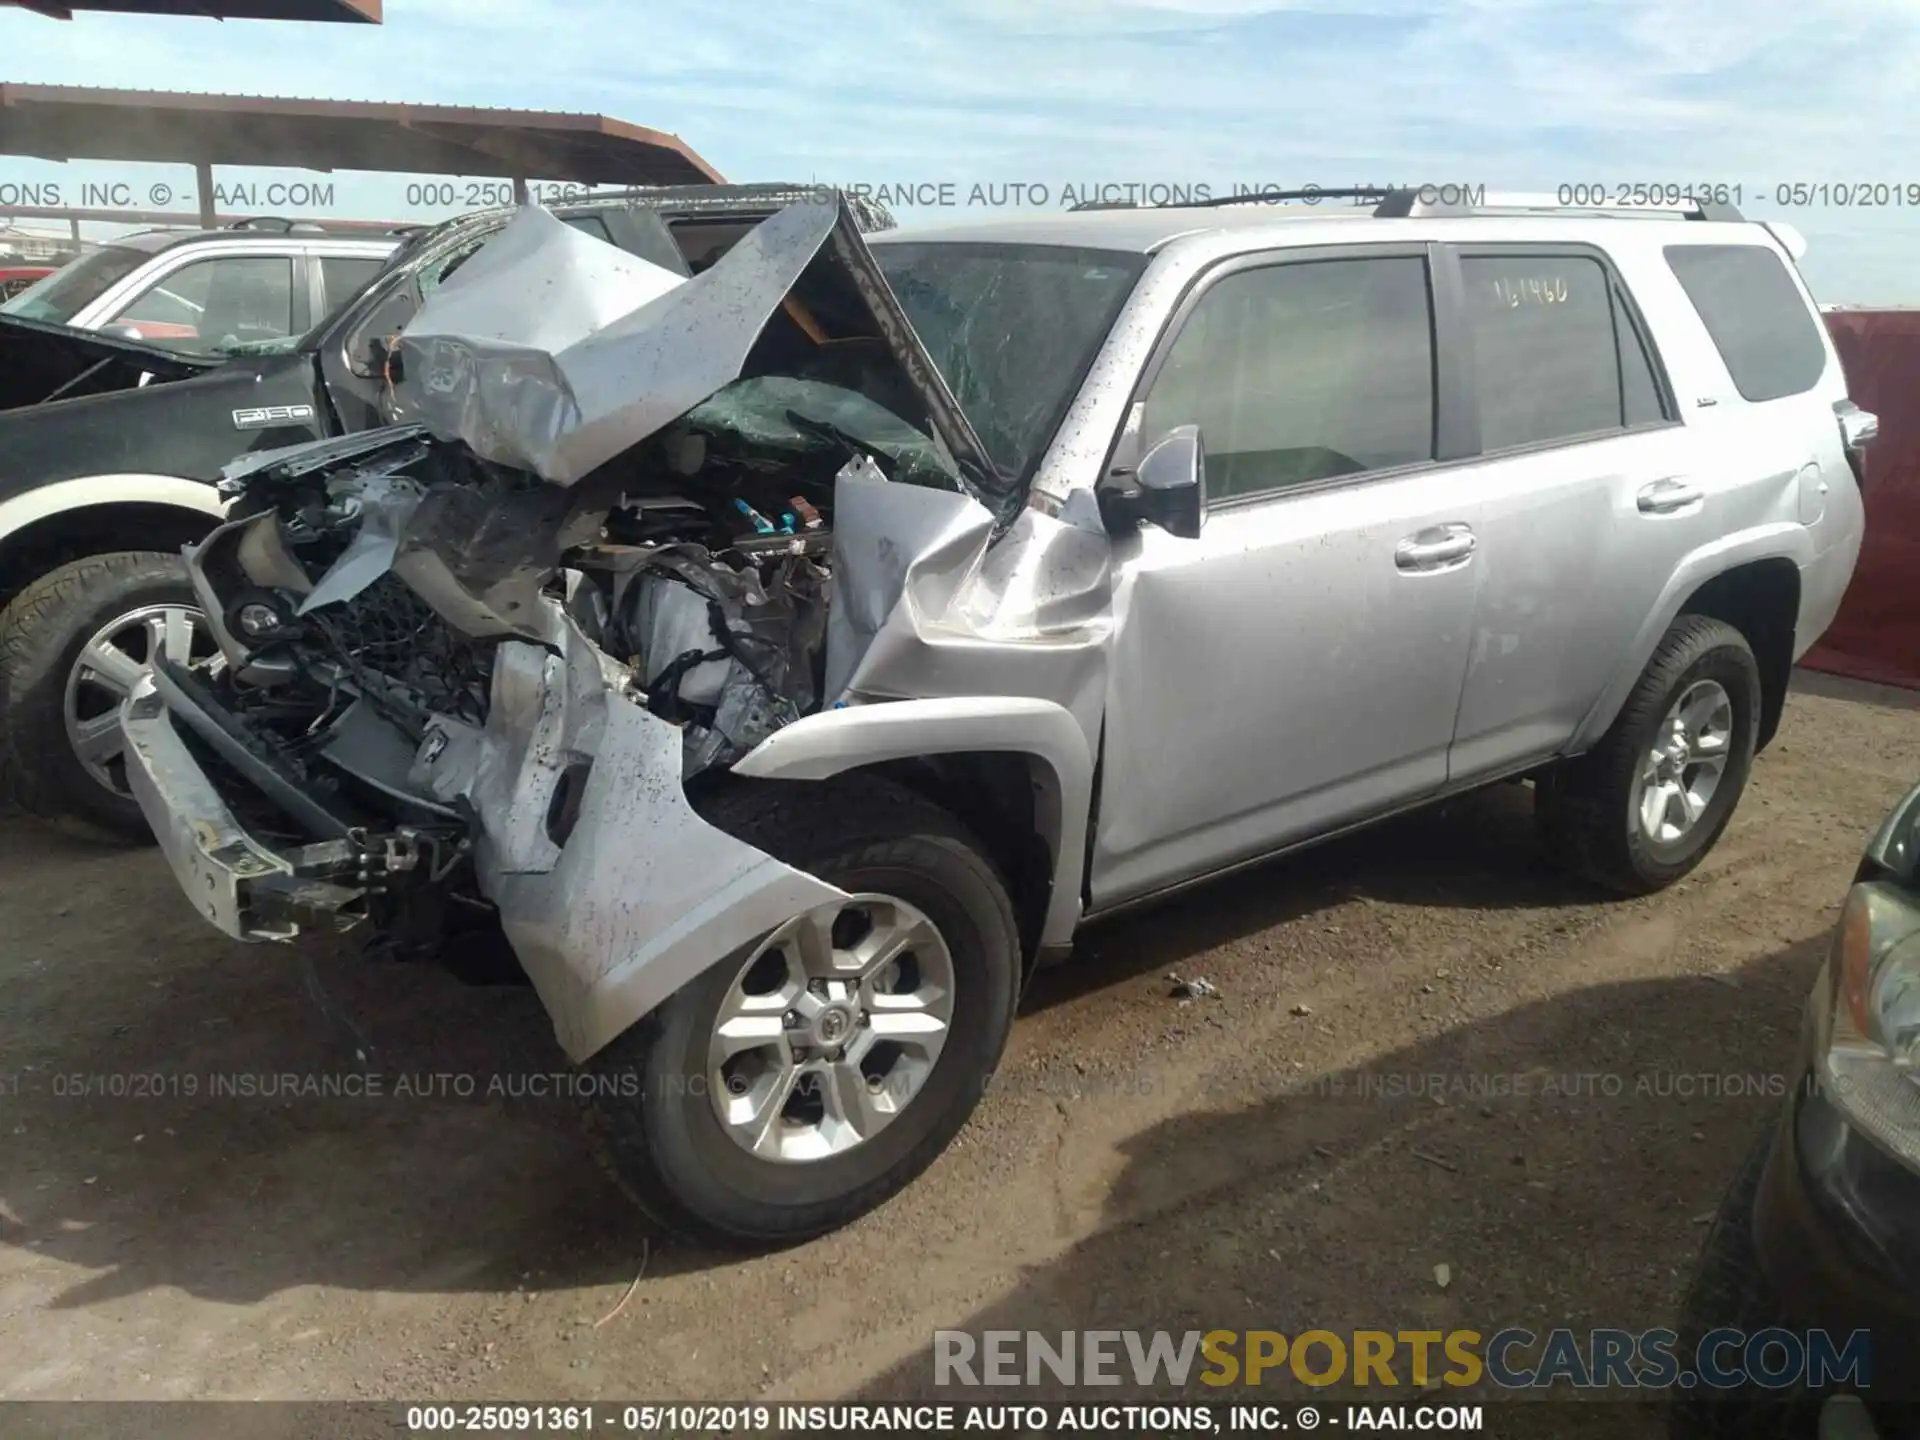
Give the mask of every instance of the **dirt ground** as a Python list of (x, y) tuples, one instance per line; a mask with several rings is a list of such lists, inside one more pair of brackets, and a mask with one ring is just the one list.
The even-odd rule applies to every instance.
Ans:
[[(290, 952), (222, 943), (189, 911), (156, 853), (94, 849), (5, 817), (0, 839), (0, 1398), (889, 1398), (928, 1393), (935, 1327), (1038, 1329), (1652, 1327), (1670, 1322), (1712, 1209), (1791, 1076), (1800, 1006), (1864, 839), (1920, 771), (1920, 718), (1890, 695), (1806, 680), (1724, 840), (1693, 878), (1649, 901), (1610, 901), (1543, 868), (1532, 847), (1526, 790), (1509, 786), (1214, 885), (1165, 908), (1088, 932), (1071, 964), (1039, 977), (995, 1089), (955, 1147), (903, 1196), (844, 1232), (786, 1253), (741, 1257), (653, 1236), (596, 1168), (577, 1134), (561, 1061), (531, 990), (466, 988), (441, 972), (376, 963), (340, 946)], [(260, 1096), (281, 1077), (346, 1077), (380, 1075), (379, 1096)], [(1168, 972), (1210, 979), (1221, 996), (1183, 1004), (1168, 995)]]

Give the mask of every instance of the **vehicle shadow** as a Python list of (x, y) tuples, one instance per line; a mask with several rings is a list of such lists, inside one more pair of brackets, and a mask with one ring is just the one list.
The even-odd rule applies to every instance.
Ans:
[(1534, 830), (1531, 787), (1515, 783), (1473, 792), (1265, 862), (1141, 908), (1088, 924), (1069, 959), (1036, 975), (1023, 1008), (1031, 1014), (1130, 977), (1177, 968), (1182, 959), (1305, 918), (1357, 898), (1420, 909), (1550, 910), (1611, 904), (1611, 895), (1554, 867), (1542, 852)]
[[(1234, 1331), (1477, 1330), (1619, 1327), (1635, 1331), (1671, 1325), (1711, 1214), (1747, 1148), (1796, 1082), (1794, 1020), (1825, 946), (1817, 934), (1751, 963), (1731, 977), (1674, 977), (1597, 986), (1518, 1007), (1371, 1060), (1361, 1069), (1314, 1077), (1213, 1113), (1183, 1113), (1122, 1142), (1123, 1166), (1107, 1197), (1097, 1231), (1058, 1258), (1029, 1270), (1009, 1296), (947, 1323), (981, 1342), (985, 1331), (1042, 1332), (1056, 1348), (1064, 1331)], [(1201, 1358), (1184, 1384), (1137, 1383), (1121, 1347), (1117, 1385), (1069, 1388), (1041, 1370), (1039, 1385), (937, 1387), (932, 1336), (924, 1347), (848, 1397), (865, 1401), (945, 1400), (996, 1403), (1407, 1403), (1420, 1398), (1402, 1349), (1394, 1388), (1306, 1387), (1281, 1367), (1256, 1388), (1200, 1384)], [(1488, 1402), (1490, 1435), (1652, 1435), (1664, 1433), (1658, 1405), (1615, 1390), (1604, 1404), (1573, 1405), (1563, 1385), (1551, 1410), (1526, 1408), (1485, 1382), (1469, 1390), (1438, 1389), (1424, 1399)]]
[[(65, 1310), (170, 1285), (204, 1298), (241, 1304), (302, 1284), (387, 1291), (486, 1292), (627, 1283), (644, 1253), (652, 1278), (740, 1263), (739, 1257), (657, 1235), (594, 1164), (577, 1126), (582, 1100), (535, 996), (525, 988), (463, 986), (439, 969), (371, 960), (343, 941), (304, 941), (291, 949), (225, 943), (186, 907), (156, 852), (106, 852), (9, 820), (0, 832), (0, 981), (11, 999), (0, 1021), (0, 1242), (91, 1271), (50, 1302)], [(1091, 959), (1040, 977), (1039, 1008), (1154, 967), (1175, 967), (1229, 936), (1256, 933), (1360, 892), (1412, 906), (1548, 907), (1593, 894), (1544, 870), (1533, 849), (1523, 792), (1511, 787), (1338, 841), (1101, 929)], [(1287, 1137), (1320, 1100), (1294, 1099), (1236, 1116), (1192, 1115), (1140, 1141), (1134, 1188), (1185, 1169), (1196, 1148), (1273, 1170), (1315, 1162)], [(1673, 1055), (1729, 1025), (1726, 989), (1706, 982), (1620, 994), (1582, 1025), (1671, 1034)], [(1532, 1064), (1554, 1064), (1563, 1025), (1552, 1006), (1488, 1021), (1391, 1063), (1420, 1069), (1515, 1052)], [(1387, 1134), (1395, 1109), (1372, 1102), (1356, 1108), (1357, 1136)], [(1679, 1007), (1687, 1023), (1648, 1030), (1636, 1016), (1640, 1006)], [(1618, 1125), (1603, 1131), (1605, 1166), (1631, 1145)], [(1148, 1266), (1137, 1283), (1120, 1267), (1113, 1278), (1126, 1292), (1151, 1294)], [(1596, 1002), (1579, 995), (1562, 1003), (1573, 1014)], [(1118, 1253), (1095, 1240), (1090, 1255)]]

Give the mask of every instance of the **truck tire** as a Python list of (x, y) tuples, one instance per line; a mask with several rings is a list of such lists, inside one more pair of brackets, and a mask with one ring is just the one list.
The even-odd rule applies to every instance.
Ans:
[[(595, 1057), (589, 1127), (602, 1161), (629, 1195), (663, 1226), (737, 1244), (790, 1244), (837, 1228), (881, 1204), (933, 1162), (966, 1121), (987, 1087), (1006, 1043), (1019, 994), (1020, 937), (1005, 885), (982, 848), (951, 815), (909, 790), (870, 776), (816, 785), (774, 782), (737, 786), (705, 809), (711, 823), (858, 898), (792, 922), (708, 969)], [(832, 946), (832, 970), (898, 947), (899, 958), (853, 983), (820, 979), (800, 957), (800, 925)]]
[[(215, 650), (179, 555), (132, 551), (88, 557), (57, 568), (18, 593), (0, 617), (0, 745), (8, 756), (5, 777), (13, 799), (24, 811), (46, 820), (70, 824), (126, 842), (151, 843), (151, 832), (127, 785), (123, 758), (114, 746), (116, 700), (151, 663), (153, 645), (171, 645), (177, 659), (199, 660)], [(90, 742), (85, 757), (77, 746), (81, 737)]]
[(1691, 871), (1716, 841), (1729, 820), (1747, 781), (1755, 752), (1762, 692), (1758, 668), (1745, 636), (1722, 620), (1683, 614), (1667, 632), (1613, 724), (1592, 751), (1556, 766), (1536, 784), (1536, 812), (1545, 846), (1566, 869), (1623, 894), (1647, 894), (1663, 888)]

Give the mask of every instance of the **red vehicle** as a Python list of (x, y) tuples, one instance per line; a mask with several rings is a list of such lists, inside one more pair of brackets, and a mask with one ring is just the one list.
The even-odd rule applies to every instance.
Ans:
[(48, 275), (54, 273), (54, 267), (37, 265), (0, 266), (0, 302), (9, 299)]

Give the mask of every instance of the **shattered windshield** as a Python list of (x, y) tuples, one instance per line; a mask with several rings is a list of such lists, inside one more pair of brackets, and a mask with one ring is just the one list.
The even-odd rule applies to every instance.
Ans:
[(129, 247), (108, 245), (75, 259), (0, 305), (0, 312), (40, 321), (65, 324), (100, 295), (152, 258), (147, 251)]
[(947, 448), (866, 395), (825, 382), (780, 376), (762, 376), (735, 381), (690, 411), (680, 423), (692, 430), (735, 438), (744, 445), (803, 452), (855, 447), (882, 456), (893, 479), (945, 489), (958, 489), (958, 469)]
[(874, 255), (912, 325), (997, 467), (1024, 480), (1030, 475), (1145, 263), (1144, 255), (1056, 246), (922, 242), (875, 245)]

